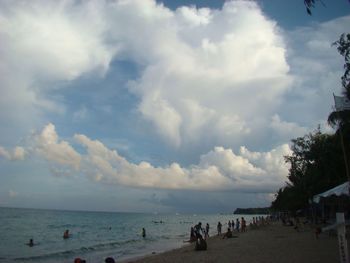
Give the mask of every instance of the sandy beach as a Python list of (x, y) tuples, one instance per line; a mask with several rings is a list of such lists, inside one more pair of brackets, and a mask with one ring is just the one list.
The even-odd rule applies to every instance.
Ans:
[(295, 262), (322, 263), (339, 262), (339, 256), (337, 238), (335, 234), (331, 235), (327, 233), (322, 233), (317, 240), (313, 230), (314, 229), (308, 226), (303, 228), (298, 232), (292, 227), (283, 226), (279, 223), (275, 223), (268, 226), (263, 226), (258, 229), (250, 230), (244, 233), (235, 234), (236, 238), (226, 239), (216, 236), (212, 237), (207, 240), (208, 246), (208, 251), (194, 251), (194, 244), (187, 245), (181, 248), (155, 255), (146, 256), (142, 258), (124, 261), (135, 263), (144, 262), (148, 263), (171, 262), (215, 262), (260, 263), (290, 263)]

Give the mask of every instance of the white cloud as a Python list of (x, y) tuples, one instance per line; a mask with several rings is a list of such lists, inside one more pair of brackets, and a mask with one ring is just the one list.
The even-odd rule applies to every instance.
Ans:
[(226, 149), (222, 147), (216, 147), (211, 151), (201, 156), (198, 165), (191, 165), (186, 168), (175, 162), (166, 167), (156, 167), (147, 162), (141, 162), (137, 164), (128, 161), (115, 150), (111, 150), (98, 140), (92, 140), (83, 134), (75, 134), (74, 139), (86, 149), (85, 153), (80, 154), (66, 141), (60, 140), (53, 124), (48, 124), (42, 132), (33, 136), (33, 152), (46, 159), (50, 163), (52, 175), (64, 175), (68, 176), (72, 174), (72, 168), (76, 169), (74, 173), (84, 174), (96, 181), (134, 187), (140, 187), (166, 189), (224, 190), (265, 192), (274, 191), (283, 183), (288, 172), (288, 168), (283, 160), (284, 155), (290, 154), (289, 145), (283, 145), (268, 152), (251, 152), (242, 146), (239, 154), (235, 154), (232, 149)]
[(10, 159), (11, 157), (10, 153), (4, 148), (2, 147), (0, 147), (0, 156), (1, 156), (6, 159)]
[[(153, 122), (159, 133), (166, 138), (168, 142), (176, 146), (194, 138), (219, 138), (223, 142), (243, 132), (251, 131), (255, 122), (267, 114), (273, 109), (290, 82), (288, 74), (289, 68), (285, 58), (285, 46), (276, 24), (265, 17), (256, 3), (244, 1), (226, 2), (221, 10), (199, 9), (186, 7), (180, 8), (171, 16), (163, 16), (161, 22), (158, 15), (153, 21), (162, 26), (163, 30), (156, 30), (157, 26), (149, 32), (147, 28), (148, 24), (137, 22), (142, 31), (147, 31), (149, 39), (154, 39), (156, 45), (146, 46), (147, 53), (140, 56), (153, 63), (146, 64), (140, 79), (130, 83), (130, 89), (142, 99), (139, 109), (145, 118)], [(146, 48), (132, 50), (137, 54)], [(154, 12), (169, 12), (165, 10), (154, 9)], [(206, 133), (209, 126), (213, 129), (210, 133)], [(133, 22), (136, 18), (129, 16)], [(136, 42), (138, 37), (131, 39)], [(162, 32), (167, 28), (167, 33)]]
[[(276, 22), (269, 19), (254, 1), (227, 1), (221, 9), (181, 7), (174, 11), (152, 1), (123, 0), (119, 1), (69, 1), (59, 2), (55, 1), (1, 2), (0, 21), (0, 35), (2, 42), (0, 49), (0, 70), (1, 92), (0, 115), (3, 120), (11, 120), (13, 125), (41, 122), (43, 112), (68, 113), (64, 100), (47, 96), (47, 92), (58, 87), (57, 83), (68, 82), (90, 72), (96, 72), (101, 76), (107, 71), (111, 60), (119, 59), (138, 64), (140, 71), (139, 78), (129, 80), (128, 90), (135, 94), (140, 102), (137, 107), (142, 117), (154, 125), (153, 132), (161, 135), (166, 143), (179, 147), (195, 145), (204, 140), (210, 143), (211, 149), (215, 145), (227, 145), (234, 147), (256, 140), (254, 147), (269, 134), (279, 143), (284, 142), (287, 136), (296, 136), (292, 131), (288, 134), (280, 129), (288, 122), (307, 129), (314, 128), (316, 120), (322, 120), (330, 109), (322, 106), (334, 87), (339, 83), (340, 61), (334, 58), (336, 51), (329, 45), (336, 39), (339, 32), (346, 31), (349, 17), (321, 24), (316, 24), (289, 32), (283, 32)], [(72, 114), (75, 121), (87, 116), (84, 107)], [(26, 112), (27, 118), (18, 112)], [(306, 111), (301, 117), (300, 110)], [(274, 116), (279, 116), (279, 123)]]
[(17, 146), (17, 148), (16, 146), (13, 152), (13, 157), (11, 157), (15, 160), (23, 160), (25, 156), (25, 152), (24, 148), (20, 147)]
[(142, 102), (139, 108), (145, 117), (152, 119), (154, 123), (160, 134), (167, 138), (170, 142), (176, 146), (179, 146), (181, 142), (180, 133), (180, 127), (182, 120), (181, 116), (171, 104), (167, 100), (160, 98), (158, 94), (151, 94), (144, 97)]
[(23, 160), (25, 157), (26, 153), (24, 148), (18, 146), (11, 150), (6, 150), (4, 147), (0, 146), (0, 157), (2, 157), (8, 160)]
[(68, 166), (77, 170), (79, 169), (81, 158), (80, 154), (74, 150), (74, 149), (67, 141), (59, 140), (54, 125), (50, 123), (43, 130), (40, 134), (36, 134), (33, 138), (35, 141), (35, 151), (50, 162), (56, 163), (60, 165)]
[[(73, 1), (58, 2), (52, 1), (40, 1), (22, 2), (24, 1), (13, 4), (3, 3), (5, 12), (1, 13), (2, 28), (1, 33), (4, 45), (2, 51), (7, 51), (9, 55), (3, 54), (1, 55), (9, 60), (2, 63), (9, 62), (11, 65), (19, 67), (20, 72), (31, 77), (35, 77), (64, 80), (75, 78), (84, 72), (99, 68), (103, 71), (107, 68), (110, 60), (112, 50), (104, 42), (104, 23), (101, 10), (104, 6), (92, 1), (88, 2), (84, 5), (75, 5)], [(84, 25), (87, 19), (89, 20), (89, 27)], [(13, 54), (16, 54), (17, 61), (13, 60)]]
[(344, 59), (338, 53), (336, 47), (332, 46), (332, 43), (339, 39), (340, 34), (348, 31), (348, 26), (350, 22), (350, 16), (346, 16), (322, 23), (315, 23), (310, 26), (298, 28), (290, 32), (285, 32), (285, 38), (288, 45), (288, 61), (294, 81), (292, 87), (281, 102), (281, 106), (278, 112), (282, 122), (285, 117), (300, 126), (303, 126), (311, 130), (315, 129), (318, 124), (325, 122), (334, 105), (332, 93), (340, 94), (341, 90), (341, 83), (340, 78), (344, 71), (343, 67)]
[(186, 168), (181, 166), (177, 163), (173, 163), (166, 167), (155, 167), (147, 162), (142, 162), (138, 164), (131, 163), (118, 154), (117, 150), (110, 150), (100, 142), (96, 140), (94, 141), (83, 135), (75, 135), (75, 139), (87, 149), (87, 154), (83, 156), (83, 160), (82, 171), (98, 181), (102, 181), (136, 187), (149, 187), (154, 188), (177, 189), (213, 190), (224, 189), (234, 189), (240, 191), (274, 191), (279, 185), (283, 183), (288, 172), (283, 156), (290, 153), (288, 145), (284, 145), (270, 152), (262, 153), (255, 153), (255, 158), (251, 158), (252, 153), (245, 149), (244, 156), (237, 155), (230, 149), (226, 149), (222, 147), (218, 147), (206, 154), (201, 156), (200, 161), (198, 165), (192, 165)]
[[(178, 147), (201, 138), (221, 143), (231, 141), (233, 137), (253, 131), (260, 119), (271, 113), (290, 82), (285, 55), (285, 45), (276, 23), (266, 18), (256, 3), (247, 1), (234, 1), (226, 2), (220, 11), (207, 8), (183, 7), (173, 11), (151, 0), (140, 1), (132, 0), (111, 2), (41, 1), (2, 3), (3, 10), (0, 15), (2, 47), (0, 47), (0, 71), (2, 86), (8, 97), (4, 99), (3, 110), (10, 114), (14, 104), (30, 115), (40, 117), (40, 111), (64, 114), (67, 110), (62, 102), (54, 98), (45, 96), (57, 82), (70, 81), (88, 72), (95, 71), (105, 73), (111, 60), (119, 57), (140, 65), (141, 71), (140, 78), (129, 81), (129, 89), (139, 97), (140, 101), (138, 108), (143, 117), (154, 125), (154, 131), (160, 134), (167, 143)], [(84, 112), (79, 110), (73, 115), (80, 118)], [(202, 132), (209, 127), (213, 129), (209, 132)]]
[(180, 23), (181, 21), (181, 17), (184, 24), (184, 26), (194, 27), (203, 25), (204, 26), (209, 24), (212, 18), (212, 11), (208, 8), (202, 8), (198, 9), (194, 7), (182, 6), (184, 7), (179, 7), (177, 10), (177, 14), (179, 18)]
[[(72, 80), (87, 72), (96, 71), (103, 74), (107, 69), (112, 57), (118, 49), (117, 45), (109, 46), (106, 40), (103, 4), (93, 1), (86, 2), (82, 5), (78, 5), (75, 1), (65, 1), (61, 2), (53, 1), (18, 1), (14, 2), (0, 2), (0, 37), (1, 41), (0, 52), (0, 73), (1, 91), (0, 106), (1, 118), (9, 121), (16, 128), (23, 126), (27, 127), (39, 123), (43, 112), (55, 112), (61, 114), (65, 113), (65, 105), (54, 98), (46, 97), (47, 92), (53, 89), (55, 83)], [(20, 111), (24, 114), (16, 114)]]
[(300, 127), (297, 123), (291, 122), (282, 121), (279, 115), (275, 114), (272, 118), (271, 127), (280, 137), (285, 139), (286, 141), (293, 137), (294, 136), (301, 136), (305, 135), (308, 131), (308, 129), (304, 127)]
[(284, 157), (293, 154), (288, 144), (284, 144), (275, 148), (268, 152), (252, 152), (248, 150), (248, 149), (244, 147), (240, 147), (240, 155), (244, 158), (250, 159), (250, 162), (258, 167), (263, 167), (266, 172), (267, 176), (272, 180), (280, 180), (284, 182), (288, 173), (289, 165), (285, 161)]

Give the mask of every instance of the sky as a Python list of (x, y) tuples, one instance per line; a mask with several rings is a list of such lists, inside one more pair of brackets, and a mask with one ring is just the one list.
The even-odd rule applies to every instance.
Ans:
[(287, 182), (288, 168), (283, 156), (291, 154), (290, 144), (292, 139), (314, 131), (320, 125), (323, 132), (333, 133), (326, 120), (333, 107), (333, 93), (341, 95), (340, 78), (343, 72), (343, 59), (332, 44), (343, 32), (348, 32), (350, 21), (350, 2), (343, 0), (318, 2), (311, 16), (307, 15), (303, 1), (262, 0), (258, 1), (170, 0), (40, 1), (18, 1), (0, 1), (0, 206), (12, 207), (101, 211), (206, 213), (231, 212), (238, 207), (260, 207), (269, 206), (275, 194)]

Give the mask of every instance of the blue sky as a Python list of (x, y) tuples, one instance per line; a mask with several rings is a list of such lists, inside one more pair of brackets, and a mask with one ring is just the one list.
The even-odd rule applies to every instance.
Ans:
[(170, 212), (227, 212), (239, 207), (269, 206), (275, 192), (284, 185), (288, 171), (283, 156), (291, 153), (290, 140), (314, 130), (320, 125), (325, 132), (334, 132), (325, 122), (332, 108), (332, 93), (340, 94), (343, 59), (331, 44), (347, 31), (350, 20), (350, 5), (348, 1), (325, 1), (317, 4), (312, 16), (307, 15), (302, 0), (298, 1), (153, 1), (122, 0), (118, 1), (13, 1), (0, 3), (0, 90), (0, 206), (109, 211)]

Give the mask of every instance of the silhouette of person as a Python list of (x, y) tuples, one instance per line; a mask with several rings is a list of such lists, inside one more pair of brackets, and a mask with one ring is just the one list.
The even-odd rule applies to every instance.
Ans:
[(105, 263), (115, 263), (115, 262), (114, 258), (110, 257), (108, 257), (105, 259)]
[(70, 237), (69, 230), (68, 229), (64, 231), (63, 237), (64, 239), (68, 239)]
[(34, 246), (34, 242), (32, 238), (31, 240), (30, 238), (29, 243), (26, 244), (30, 247), (33, 247)]

